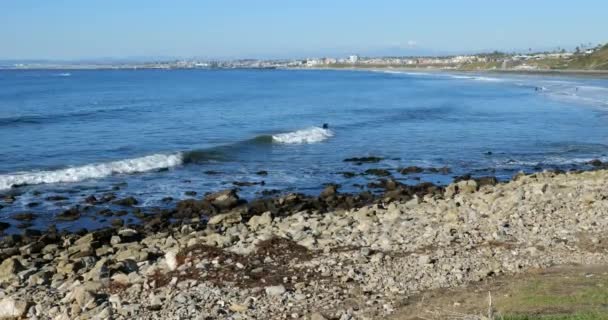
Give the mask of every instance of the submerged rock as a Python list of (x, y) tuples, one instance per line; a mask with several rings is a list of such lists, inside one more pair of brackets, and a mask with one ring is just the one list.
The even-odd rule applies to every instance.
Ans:
[(18, 213), (11, 215), (11, 218), (15, 220), (22, 221), (31, 221), (36, 219), (37, 217), (37, 215), (31, 212), (21, 212), (23, 213)]
[(45, 198), (46, 201), (63, 201), (68, 200), (68, 198), (64, 196), (54, 195), (56, 196), (50, 196)]
[(124, 206), (133, 206), (138, 204), (138, 200), (131, 196), (126, 198), (114, 201), (113, 204)]
[(383, 160), (385, 158), (380, 157), (371, 156), (367, 157), (357, 157), (349, 158), (342, 160), (345, 162), (354, 162), (359, 164), (366, 163), (377, 163)]
[(75, 220), (79, 218), (81, 214), (79, 208), (75, 207), (69, 208), (71, 209), (66, 210), (59, 214), (54, 218), (58, 219), (56, 220), (69, 221)]
[(411, 166), (403, 168), (402, 168), (398, 170), (399, 172), (400, 173), (405, 175), (406, 174), (417, 173), (421, 173), (425, 170), (423, 168), (415, 166)]
[(372, 169), (367, 169), (365, 172), (365, 174), (369, 175), (382, 176), (389, 176), (391, 175), (389, 171), (385, 169), (382, 169), (374, 168)]

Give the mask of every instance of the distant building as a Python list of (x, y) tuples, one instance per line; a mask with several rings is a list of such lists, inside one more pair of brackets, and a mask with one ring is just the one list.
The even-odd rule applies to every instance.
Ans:
[(357, 63), (359, 60), (359, 56), (357, 55), (350, 55), (348, 59), (349, 62), (352, 63)]

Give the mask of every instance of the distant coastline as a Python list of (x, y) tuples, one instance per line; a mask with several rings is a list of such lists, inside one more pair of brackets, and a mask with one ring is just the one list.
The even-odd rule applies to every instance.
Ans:
[(324, 70), (347, 71), (387, 71), (421, 73), (482, 73), (505, 74), (536, 75), (554, 75), (577, 76), (602, 77), (608, 77), (608, 70), (577, 70), (573, 69), (559, 70), (527, 70), (505, 69), (481, 69), (477, 70), (459, 69), (427, 68), (418, 68), (396, 67), (386, 66), (388, 67), (366, 67), (356, 66), (354, 67), (346, 67), (342, 68), (328, 67), (306, 68), (294, 68), (298, 70)]
[(184, 59), (170, 60), (151, 60), (135, 62), (97, 61), (47, 61), (43, 60), (29, 61), (8, 60), (0, 61), (0, 69), (20, 70), (118, 70), (157, 69), (161, 70), (184, 69), (263, 69), (384, 69), (418, 71), (477, 72), (493, 72), (527, 74), (565, 74), (588, 75), (603, 75), (608, 74), (608, 45), (598, 45), (594, 47), (581, 49), (571, 52), (561, 50), (549, 52), (507, 53), (495, 51), (490, 53), (483, 53), (464, 55), (442, 56), (406, 56), (362, 57), (355, 55), (339, 58), (325, 57), (317, 58), (279, 59), (251, 59), (217, 60)]

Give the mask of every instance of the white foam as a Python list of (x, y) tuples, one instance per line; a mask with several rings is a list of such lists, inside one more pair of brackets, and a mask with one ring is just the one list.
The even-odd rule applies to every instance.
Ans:
[(434, 74), (424, 72), (412, 71), (406, 71), (388, 70), (378, 70), (375, 72), (379, 72), (389, 74), (398, 74), (416, 76), (430, 76)]
[(495, 78), (491, 77), (479, 76), (473, 76), (454, 74), (449, 74), (448, 77), (455, 79), (475, 80), (476, 81), (496, 82), (500, 82), (505, 80), (503, 79)]
[(41, 171), (21, 172), (12, 174), (0, 175), (0, 190), (10, 188), (15, 185), (30, 184), (38, 184), (68, 182), (76, 182), (88, 179), (96, 179), (106, 177), (115, 174), (125, 174), (142, 172), (167, 168), (177, 166), (183, 164), (183, 157), (181, 153), (175, 154), (157, 154), (136, 158), (97, 164), (93, 164), (50, 171)]
[(287, 144), (302, 144), (315, 143), (323, 141), (333, 136), (333, 132), (330, 130), (317, 127), (312, 127), (310, 128), (296, 131), (292, 132), (273, 135), (272, 138), (274, 142), (282, 143)]

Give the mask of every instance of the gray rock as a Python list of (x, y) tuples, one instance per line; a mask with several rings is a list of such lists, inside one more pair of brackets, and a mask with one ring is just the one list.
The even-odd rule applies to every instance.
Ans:
[(25, 316), (27, 310), (28, 304), (25, 300), (15, 299), (11, 297), (6, 297), (0, 301), (0, 319), (16, 319)]
[(279, 296), (285, 293), (286, 291), (285, 287), (282, 285), (277, 285), (275, 286), (271, 286), (265, 287), (265, 291), (267, 295), (272, 296)]
[(0, 265), (0, 284), (14, 281), (18, 281), (18, 272), (24, 269), (20, 261), (15, 258), (10, 258), (3, 261)]
[(209, 219), (208, 224), (212, 225), (216, 225), (220, 224), (225, 225), (230, 225), (239, 223), (242, 221), (242, 217), (240, 212), (236, 211), (232, 211), (224, 214), (219, 214), (214, 216)]

